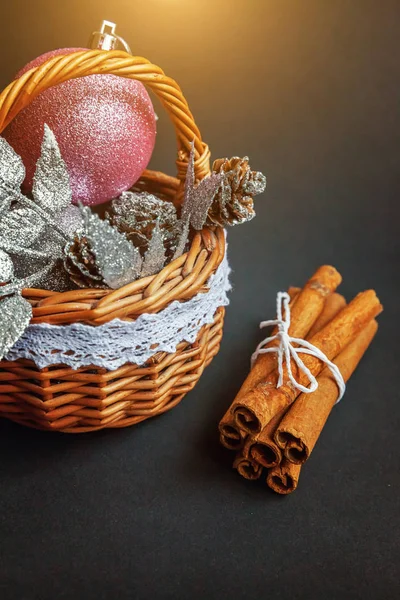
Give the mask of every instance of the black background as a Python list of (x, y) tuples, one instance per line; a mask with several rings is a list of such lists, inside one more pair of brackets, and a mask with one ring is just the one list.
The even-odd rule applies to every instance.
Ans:
[[(362, 599), (398, 598), (400, 590), (398, 565), (399, 461), (398, 307), (399, 153), (399, 1), (218, 1), (174, 0), (135, 2), (55, 2), (15, 0), (2, 10), (0, 79), (4, 86), (19, 67), (38, 54), (54, 47), (85, 45), (88, 35), (103, 17), (117, 21), (136, 54), (148, 56), (180, 82), (214, 157), (249, 154), (253, 167), (267, 172), (268, 190), (257, 202), (257, 220), (229, 232), (229, 249), (233, 286), (221, 351), (192, 393), (174, 411), (130, 429), (75, 436), (37, 432), (0, 420), (0, 529), (1, 539), (0, 594), (1, 600), (204, 599)], [(345, 398), (333, 412), (293, 496), (275, 496), (262, 482), (246, 483), (231, 468), (232, 456), (218, 446), (217, 424), (247, 373), (250, 354), (259, 340), (258, 321), (273, 316), (276, 291), (301, 284), (323, 263), (333, 263), (343, 274), (342, 291), (349, 299), (362, 289), (375, 288), (385, 307), (377, 337), (348, 386)], [(161, 117), (154, 167), (173, 172), (173, 135), (166, 119)]]

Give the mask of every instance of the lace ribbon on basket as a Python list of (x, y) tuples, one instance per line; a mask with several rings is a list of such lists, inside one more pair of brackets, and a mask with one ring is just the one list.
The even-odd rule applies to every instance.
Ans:
[[(345, 393), (346, 386), (342, 374), (336, 365), (331, 361), (327, 357), (320, 349), (303, 339), (299, 338), (291, 337), (288, 332), (290, 325), (290, 296), (285, 292), (278, 292), (277, 297), (277, 319), (264, 321), (260, 323), (260, 328), (275, 326), (279, 329), (275, 335), (265, 338), (257, 347), (251, 358), (252, 367), (260, 354), (271, 353), (277, 353), (279, 378), (277, 385), (278, 389), (283, 383), (283, 363), (286, 366), (288, 377), (293, 386), (302, 392), (307, 393), (313, 393), (318, 387), (318, 383), (317, 379), (306, 366), (299, 356), (299, 354), (307, 354), (315, 357), (324, 362), (331, 371), (339, 388), (339, 396), (337, 402), (339, 402)], [(308, 387), (302, 385), (294, 378), (291, 367), (291, 359), (293, 359), (299, 370), (305, 374), (310, 382)], [(280, 343), (276, 346), (270, 347), (264, 347), (276, 340)], [(292, 346), (296, 343), (297, 347)]]
[(61, 326), (45, 324), (34, 324), (29, 326), (23, 335), (6, 356), (6, 360), (13, 361), (21, 358), (30, 359), (40, 368), (61, 364), (77, 369), (86, 366), (104, 367), (109, 370), (114, 370), (127, 363), (142, 365), (152, 356), (160, 351), (173, 353), (181, 342), (193, 343), (202, 327), (213, 322), (216, 309), (229, 304), (227, 293), (231, 288), (229, 281), (230, 269), (226, 255), (216, 271), (207, 282), (208, 292), (198, 294), (186, 302), (175, 301), (157, 314), (142, 314), (135, 322), (128, 322), (117, 319), (101, 326), (95, 327), (79, 323)]

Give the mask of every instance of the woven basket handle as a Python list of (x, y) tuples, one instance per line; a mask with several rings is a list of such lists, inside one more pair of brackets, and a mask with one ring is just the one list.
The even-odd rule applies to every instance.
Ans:
[(15, 116), (43, 91), (52, 86), (60, 84), (68, 80), (95, 74), (110, 74), (140, 81), (156, 94), (167, 111), (175, 129), (178, 146), (178, 157), (177, 164), (179, 180), (183, 183), (186, 175), (187, 163), (191, 145), (194, 140), (195, 154), (195, 174), (198, 181), (210, 173), (210, 153), (208, 147), (203, 141), (181, 90), (174, 80), (166, 76), (160, 68), (141, 57), (135, 57), (121, 51), (88, 50), (55, 57), (32, 69), (10, 84), (0, 95), (0, 134)]

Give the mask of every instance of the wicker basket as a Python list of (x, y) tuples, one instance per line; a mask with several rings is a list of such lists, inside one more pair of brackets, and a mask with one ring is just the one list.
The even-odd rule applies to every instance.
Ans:
[[(23, 359), (14, 362), (0, 361), (0, 415), (27, 426), (73, 433), (128, 426), (166, 411), (175, 406), (196, 383), (204, 370), (218, 351), (222, 334), (224, 311), (222, 307), (217, 310), (213, 323), (202, 328), (194, 344), (181, 343), (174, 354), (157, 353), (143, 366), (128, 364), (113, 371), (91, 366), (74, 370), (62, 364), (39, 370), (33, 362)], [(47, 88), (71, 79), (96, 74), (112, 74), (141, 81), (158, 96), (174, 124), (178, 145), (178, 179), (155, 171), (146, 171), (136, 186), (179, 204), (191, 144), (194, 139), (196, 157), (195, 164), (196, 179), (200, 180), (210, 172), (208, 147), (202, 140), (186, 101), (177, 83), (166, 76), (160, 68), (139, 57), (133, 57), (124, 52), (94, 50), (55, 57), (11, 83), (0, 95), (0, 132), (35, 97)], [(195, 235), (189, 251), (168, 265), (157, 275), (140, 279), (117, 290), (84, 289), (62, 293), (36, 289), (24, 289), (23, 294), (33, 305), (33, 323), (67, 324), (78, 322), (99, 325), (115, 319), (131, 320), (146, 312), (156, 313), (175, 300), (185, 301), (202, 291), (207, 280), (216, 270), (224, 257), (225, 243), (223, 230), (206, 228)]]

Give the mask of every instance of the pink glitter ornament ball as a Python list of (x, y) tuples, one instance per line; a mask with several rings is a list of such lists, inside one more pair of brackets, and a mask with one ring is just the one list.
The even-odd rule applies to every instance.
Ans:
[[(23, 159), (27, 174), (24, 184), (25, 192), (31, 190), (36, 163), (39, 157), (45, 122), (53, 130), (69, 172), (74, 202), (81, 202), (86, 205), (96, 205), (118, 196), (137, 181), (147, 166), (154, 148), (156, 131), (156, 118), (150, 98), (144, 86), (140, 82), (111, 75), (93, 75), (69, 81), (48, 89), (41, 94), (12, 121), (3, 134), (6, 139)], [(17, 78), (28, 70), (41, 64), (52, 57), (82, 50), (78, 47), (52, 51), (38, 57), (18, 73)]]

